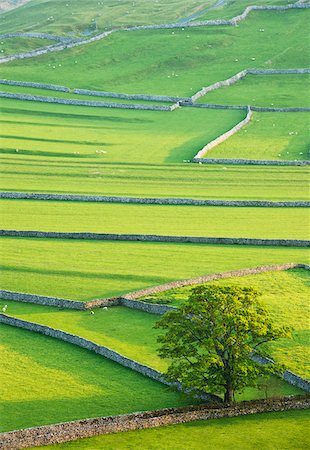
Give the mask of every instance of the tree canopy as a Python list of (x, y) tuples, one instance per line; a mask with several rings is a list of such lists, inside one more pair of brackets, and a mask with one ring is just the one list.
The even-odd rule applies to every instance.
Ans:
[(160, 344), (159, 355), (164, 358), (168, 358), (170, 364), (166, 375), (170, 378), (181, 382), (185, 388), (194, 388), (206, 392), (211, 392), (224, 395), (224, 402), (232, 402), (235, 393), (241, 391), (248, 386), (255, 386), (259, 377), (280, 372), (284, 368), (275, 364), (261, 365), (250, 358), (251, 354), (262, 348), (263, 344), (284, 337), (290, 337), (290, 329), (284, 326), (278, 327), (274, 324), (270, 315), (264, 304), (259, 299), (260, 293), (255, 288), (232, 286), (204, 285), (194, 288), (187, 302), (176, 310), (167, 312), (155, 326), (166, 331), (158, 339)]

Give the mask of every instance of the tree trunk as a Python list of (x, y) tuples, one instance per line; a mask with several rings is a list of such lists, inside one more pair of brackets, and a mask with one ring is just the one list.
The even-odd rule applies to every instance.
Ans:
[(224, 402), (227, 403), (232, 403), (233, 399), (233, 390), (229, 382), (226, 386), (226, 390), (224, 396)]

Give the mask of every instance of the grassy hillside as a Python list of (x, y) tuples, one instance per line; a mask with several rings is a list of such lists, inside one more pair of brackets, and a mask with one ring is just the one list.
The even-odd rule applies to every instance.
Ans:
[[(56, 42), (45, 39), (31, 38), (9, 38), (0, 40), (0, 55), (1, 57), (17, 53), (25, 52), (49, 45), (53, 44)], [(2, 91), (2, 86), (1, 89)]]
[(1, 15), (3, 32), (14, 31), (44, 31), (56, 34), (66, 34), (71, 33), (79, 35), (85, 35), (109, 28), (131, 25), (153, 24), (175, 22), (191, 14), (202, 10), (217, 2), (213, 0), (173, 0), (168, 2), (164, 0), (151, 1), (141, 0), (130, 1), (110, 0), (99, 1), (95, 0), (51, 0), (47, 2), (43, 0), (32, 0), (16, 10), (5, 13)]
[(16, 200), (0, 200), (0, 228), (4, 229), (31, 230), (77, 232), (120, 233), (174, 235), (233, 237), (277, 238), (290, 239), (309, 239), (308, 212), (306, 208), (257, 208), (213, 207), (118, 204), (66, 202)]
[[(129, 32), (117, 32), (100, 41), (90, 44), (22, 61), (16, 61), (5, 64), (2, 68), (2, 77), (10, 79), (49, 82), (66, 85), (70, 87), (91, 88), (117, 92), (165, 94), (185, 96), (191, 95), (202, 87), (230, 76), (243, 69), (251, 67), (262, 68), (286, 68), (307, 67), (309, 51), (302, 35), (308, 24), (309, 10), (291, 10), (284, 13), (272, 11), (257, 11), (237, 27), (217, 27), (170, 30), (149, 30)], [(265, 33), (259, 32), (259, 28), (265, 28)]]

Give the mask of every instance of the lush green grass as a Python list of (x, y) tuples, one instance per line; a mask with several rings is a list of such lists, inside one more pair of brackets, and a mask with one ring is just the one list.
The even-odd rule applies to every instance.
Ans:
[[(59, 310), (59, 308), (15, 302), (2, 299), (0, 306), (7, 305), (7, 314), (29, 321), (42, 324), (80, 336), (112, 349), (127, 357), (164, 372), (167, 367), (167, 361), (159, 358), (157, 354), (158, 345), (157, 340), (159, 332), (153, 328), (159, 317), (155, 315), (122, 307), (114, 307), (106, 309), (96, 309), (92, 315), (89, 311)], [(271, 378), (267, 381), (262, 379), (258, 388), (247, 388), (244, 393), (237, 395), (237, 399), (245, 399), (260, 398), (266, 396), (287, 395), (297, 393), (292, 387), (276, 378)], [(292, 361), (297, 364), (295, 354)]]
[(209, 449), (226, 450), (256, 450), (260, 448), (266, 450), (299, 450), (308, 448), (310, 438), (308, 425), (309, 417), (309, 411), (305, 410), (259, 414), (251, 416), (194, 422), (172, 426), (99, 436), (73, 442), (38, 448), (42, 450), (47, 449), (86, 449), (90, 450), (99, 449), (120, 450), (124, 449), (173, 450), (205, 450), (207, 444)]
[(1, 369), (1, 431), (98, 416), (112, 415), (193, 403), (193, 399), (186, 398), (176, 392), (168, 390), (165, 386), (94, 353), (64, 342), (32, 332), (8, 326), (2, 324), (1, 331), (2, 358)]
[(222, 165), (172, 164), (159, 165), (153, 164), (106, 164), (99, 158), (87, 160), (76, 155), (60, 158), (45, 155), (42, 157), (18, 154), (18, 158), (11, 154), (0, 157), (2, 173), (1, 180), (1, 190), (9, 191), (112, 195), (139, 197), (187, 197), (201, 199), (260, 200), (287, 201), (308, 200), (308, 189), (309, 169), (305, 167), (258, 167), (232, 166), (226, 167)]
[[(14, 153), (16, 159), (16, 149), (22, 154), (29, 156), (71, 156), (78, 155), (82, 157), (95, 158), (97, 162), (116, 163), (152, 163), (177, 162), (190, 158), (211, 139), (230, 128), (244, 117), (244, 111), (233, 111), (186, 109), (179, 109), (173, 112), (168, 111), (149, 111), (116, 109), (102, 108), (60, 105), (53, 105), (21, 101), (11, 101), (6, 99), (3, 103), (3, 110), (2, 145), (5, 153)], [(12, 106), (16, 114), (12, 115)]]
[(302, 113), (254, 113), (253, 117), (250, 123), (233, 136), (214, 148), (206, 154), (206, 157), (225, 158), (257, 159), (278, 160), (305, 160), (309, 159), (309, 146), (310, 140), (309, 131), (309, 114), (304, 112)]
[(309, 214), (307, 208), (254, 208), (174, 206), (95, 203), (21, 200), (0, 200), (0, 228), (5, 229), (50, 231), (118, 233), (203, 236), (273, 238), (309, 239)]
[[(284, 13), (272, 11), (257, 11), (237, 27), (222, 27), (196, 28), (173, 30), (149, 30), (115, 33), (102, 40), (87, 45), (49, 54), (26, 60), (10, 62), (2, 66), (2, 77), (9, 79), (50, 82), (67, 86), (130, 93), (146, 93), (178, 95), (191, 95), (206, 85), (226, 78), (248, 67), (267, 68), (285, 68), (308, 67), (308, 48), (302, 32), (308, 25), (309, 10), (291, 10)], [(265, 33), (259, 32), (259, 28), (265, 28)]]
[[(272, 272), (242, 277), (235, 277), (214, 282), (214, 283), (223, 285), (234, 284), (241, 286), (254, 286), (263, 294), (262, 299), (268, 306), (275, 321), (282, 325), (286, 325), (293, 328), (293, 340), (283, 339), (275, 343), (269, 344), (268, 348), (274, 358), (284, 364), (293, 371), (302, 376), (310, 378), (309, 357), (309, 322), (310, 318), (309, 301), (310, 273), (303, 269), (291, 269), (291, 270), (279, 272)], [(151, 298), (153, 302), (160, 301), (176, 305), (188, 298), (192, 287), (184, 287), (146, 297)]]
[[(56, 43), (55, 41), (51, 41), (46, 39), (30, 38), (8, 38), (0, 40), (0, 57), (1, 57), (17, 53), (25, 52)], [(1, 88), (2, 91), (2, 85)]]
[(205, 274), (240, 268), (253, 267), (260, 265), (290, 262), (307, 263), (309, 252), (308, 248), (290, 248), (208, 245), (107, 241), (90, 241), (11, 238), (2, 238), (1, 250), (2, 272), (2, 288), (9, 290), (55, 296), (80, 300), (87, 300), (100, 297), (112, 296), (174, 280), (189, 278)]
[(72, 33), (83, 34), (117, 26), (144, 24), (153, 24), (174, 22), (216, 2), (215, 0), (200, 1), (190, 0), (174, 0), (170, 1), (160, 0), (153, 2), (142, 0), (131, 1), (127, 0), (123, 1), (107, 0), (103, 1), (93, 0), (54, 0), (47, 2), (43, 0), (33, 0), (16, 10), (1, 15), (3, 32), (14, 31), (43, 31), (57, 34), (66, 33)]
[(248, 75), (243, 79), (233, 85), (220, 88), (209, 93), (199, 99), (198, 103), (209, 103), (231, 105), (252, 105), (264, 107), (309, 107), (310, 102), (310, 98), (308, 86), (310, 77), (309, 74), (297, 74), (293, 75)]

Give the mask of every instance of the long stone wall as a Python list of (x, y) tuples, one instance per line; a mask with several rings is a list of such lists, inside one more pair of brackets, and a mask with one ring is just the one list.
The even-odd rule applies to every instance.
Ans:
[[(136, 26), (127, 27), (122, 30), (127, 31), (132, 31), (154, 29), (168, 29), (175, 28), (217, 26), (236, 26), (240, 21), (245, 19), (250, 12), (254, 10), (272, 10), (283, 11), (293, 9), (306, 9), (310, 8), (310, 3), (301, 3), (297, 1), (298, 3), (280, 6), (248, 6), (243, 13), (229, 20), (223, 20), (223, 19), (194, 22), (167, 24), (158, 25)], [(112, 30), (104, 32), (87, 39), (80, 39), (73, 41), (45, 47), (31, 51), (7, 56), (0, 58), (0, 64), (18, 59), (22, 59), (34, 57), (44, 54), (57, 51), (61, 51), (65, 49), (87, 44), (105, 38), (114, 32), (119, 31), (119, 29), (112, 29)]]
[(70, 89), (64, 86), (55, 85), (51, 84), (38, 83), (32, 82), (19, 81), (3, 79), (0, 79), (0, 84), (4, 85), (8, 85), (26, 87), (36, 88), (49, 90), (65, 92), (70, 92)]
[(193, 162), (199, 162), (199, 160), (204, 157), (202, 156), (205, 154), (209, 151), (235, 134), (239, 131), (246, 125), (250, 122), (251, 119), (253, 114), (250, 108), (248, 108), (246, 117), (236, 125), (232, 128), (212, 141), (210, 142), (205, 146), (197, 153), (193, 159)]
[[(308, 393), (310, 392), (310, 382), (306, 379), (303, 378), (288, 370), (286, 370), (283, 375), (282, 378), (289, 383)], [(260, 355), (256, 353), (250, 356), (252, 360), (258, 363), (263, 365), (274, 364), (274, 361), (271, 359)]]
[(237, 159), (215, 158), (196, 158), (196, 156), (193, 160), (194, 163), (210, 164), (243, 165), (257, 165), (280, 166), (310, 166), (310, 160), (303, 160), (297, 161), (291, 160), (287, 161), (281, 160), (269, 160), (241, 159)]
[(48, 445), (71, 441), (89, 437), (112, 433), (129, 431), (185, 423), (200, 420), (220, 419), (226, 417), (235, 417), (270, 412), (277, 412), (308, 409), (310, 405), (309, 397), (305, 396), (301, 397), (290, 397), (279, 399), (260, 400), (235, 403), (231, 405), (205, 405), (166, 409), (122, 415), (79, 420), (25, 429), (2, 433), (0, 436), (0, 445), (3, 450), (17, 450), (25, 448)]
[(189, 101), (190, 99), (186, 97), (185, 98), (169, 96), (155, 95), (133, 94), (127, 94), (110, 92), (90, 90), (86, 89), (73, 89), (73, 93), (81, 95), (85, 95), (102, 97), (117, 98), (131, 100), (138, 100), (155, 101), (172, 102), (185, 101)]
[(168, 205), (180, 205), (203, 206), (245, 207), (310, 207), (310, 201), (287, 201), (283, 202), (279, 201), (241, 200), (208, 200), (185, 198), (154, 198), (132, 197), (107, 196), (95, 195), (61, 194), (44, 194), (17, 192), (0, 192), (0, 198), (5, 199), (22, 199), (44, 201), (66, 201), (89, 202), (121, 203), (130, 204), (145, 204)]
[(69, 105), (99, 107), (110, 108), (129, 109), (140, 110), (165, 111), (171, 111), (171, 107), (169, 106), (150, 105), (142, 104), (125, 104), (121, 103), (105, 102), (85, 100), (68, 99), (53, 97), (38, 96), (29, 94), (17, 94), (5, 92), (0, 92), (0, 97), (4, 98), (8, 98), (20, 100), (25, 101), (32, 101), (48, 103), (52, 103)]
[(104, 240), (129, 241), (158, 242), (181, 243), (213, 244), (226, 245), (279, 246), (292, 247), (310, 247), (310, 240), (278, 239), (237, 238), (208, 237), (186, 236), (172, 236), (156, 235), (134, 234), (91, 233), (87, 232), (50, 232), (27, 230), (0, 230), (0, 236), (52, 239)]
[(53, 40), (59, 42), (65, 43), (79, 40), (81, 39), (76, 39), (71, 37), (55, 35), (47, 33), (31, 32), (24, 32), (26, 33), (20, 32), (9, 32), (11, 33), (0, 34), (0, 39), (16, 38), (31, 38), (42, 39)]
[(191, 97), (191, 99), (193, 102), (204, 96), (210, 92), (226, 86), (230, 86), (234, 84), (244, 78), (248, 75), (261, 75), (290, 74), (310, 74), (310, 68), (301, 68), (299, 69), (246, 69), (240, 72), (225, 80), (220, 81), (208, 86), (203, 88)]
[[(293, 263), (288, 263), (282, 264), (264, 266), (260, 266), (252, 268), (240, 269), (231, 271), (205, 275), (189, 279), (175, 281), (136, 291), (130, 293), (122, 296), (122, 301), (125, 299), (133, 300), (150, 295), (186, 286), (201, 284), (215, 280), (252, 275), (269, 272), (278, 271), (283, 271), (294, 268), (302, 268), (306, 270), (310, 269), (309, 265)], [(166, 305), (155, 305), (160, 307)]]
[(10, 300), (29, 303), (39, 304), (47, 306), (53, 306), (61, 308), (77, 309), (80, 310), (86, 309), (86, 305), (84, 302), (69, 300), (53, 297), (24, 293), (15, 292), (4, 290), (0, 290), (0, 299), (6, 300)]

